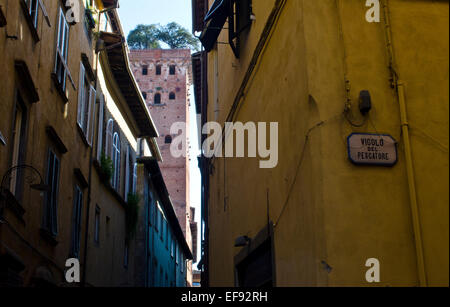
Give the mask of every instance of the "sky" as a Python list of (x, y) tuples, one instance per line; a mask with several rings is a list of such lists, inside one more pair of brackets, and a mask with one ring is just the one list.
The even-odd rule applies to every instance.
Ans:
[(119, 13), (124, 31), (126, 35), (139, 24), (160, 24), (164, 25), (174, 21), (186, 28), (191, 32), (192, 30), (192, 21), (191, 0), (120, 0), (120, 6)]
[[(190, 32), (192, 32), (192, 21), (191, 0), (121, 0), (119, 12), (120, 17), (125, 36), (139, 24), (158, 24), (165, 25), (171, 22), (175, 22), (186, 28)], [(190, 155), (191, 159), (190, 166), (190, 194), (191, 206), (196, 207), (196, 214), (195, 219), (198, 224), (198, 245), (197, 258), (201, 256), (200, 249), (201, 245), (200, 240), (200, 227), (201, 183), (201, 176), (198, 168), (197, 157), (200, 153), (198, 142), (198, 135), (197, 122), (195, 108), (195, 102), (193, 94), (193, 88), (191, 88), (190, 127), (190, 140), (191, 144)]]

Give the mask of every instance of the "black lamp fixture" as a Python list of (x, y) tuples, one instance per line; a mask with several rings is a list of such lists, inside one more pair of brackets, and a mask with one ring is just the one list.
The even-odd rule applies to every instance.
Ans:
[(9, 188), (5, 185), (8, 185), (12, 177), (13, 173), (18, 172), (22, 170), (27, 170), (31, 172), (24, 177), (26, 182), (28, 183), (31, 189), (36, 190), (42, 192), (46, 192), (50, 191), (50, 186), (45, 183), (40, 173), (37, 169), (30, 165), (22, 164), (23, 165), (18, 165), (10, 168), (4, 175), (2, 179), (0, 187), (2, 192)]
[(19, 165), (12, 167), (6, 171), (2, 179), (0, 187), (0, 222), (4, 221), (3, 220), (3, 210), (10, 193), (8, 190), (9, 188), (9, 184), (13, 174), (20, 171), (25, 170), (29, 171), (28, 175), (24, 176), (25, 181), (29, 184), (30, 188), (34, 190), (40, 191), (41, 193), (50, 191), (51, 190), (50, 186), (45, 183), (39, 171), (35, 168), (29, 165), (22, 164), (24, 165)]
[(361, 114), (365, 115), (371, 111), (372, 107), (372, 102), (370, 92), (367, 90), (363, 90), (360, 92), (359, 103), (359, 107)]

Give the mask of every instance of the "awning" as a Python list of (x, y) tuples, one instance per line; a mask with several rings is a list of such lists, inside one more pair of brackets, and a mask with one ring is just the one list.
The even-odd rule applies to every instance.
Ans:
[(100, 32), (100, 39), (104, 41), (105, 46), (110, 68), (114, 78), (122, 94), (136, 121), (140, 133), (139, 137), (158, 137), (158, 133), (148, 110), (143, 99), (136, 81), (129, 67), (128, 55), (124, 44), (124, 39), (121, 35), (107, 32)]
[(206, 51), (208, 52), (212, 50), (229, 15), (230, 9), (230, 0), (215, 0), (211, 8), (208, 12), (204, 20), (206, 22), (206, 26), (201, 35), (200, 40)]

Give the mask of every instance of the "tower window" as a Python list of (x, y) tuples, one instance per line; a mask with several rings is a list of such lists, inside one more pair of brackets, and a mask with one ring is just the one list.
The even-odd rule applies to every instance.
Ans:
[(175, 93), (171, 92), (169, 95), (169, 99), (171, 100), (175, 100), (176, 98), (176, 97)]
[(165, 144), (171, 144), (172, 142), (172, 136), (168, 135), (165, 137)]
[(142, 75), (148, 75), (148, 66), (144, 66), (142, 70)]
[(142, 92), (142, 95), (145, 101), (147, 98), (147, 93), (146, 92)]
[(170, 65), (169, 70), (170, 75), (175, 75), (176, 71), (176, 66), (174, 65)]
[(156, 75), (161, 75), (161, 65), (157, 65), (156, 68)]
[(161, 104), (161, 94), (157, 93), (156, 95), (155, 93), (154, 100), (154, 104)]

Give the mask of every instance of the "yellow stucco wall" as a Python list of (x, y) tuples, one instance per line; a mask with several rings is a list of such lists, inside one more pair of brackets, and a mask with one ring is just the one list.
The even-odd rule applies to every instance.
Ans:
[[(276, 286), (332, 286), (369, 285), (365, 279), (367, 258), (379, 258), (381, 267), (381, 286), (419, 286), (413, 229), (406, 172), (404, 147), (397, 93), (391, 86), (383, 10), (381, 23), (369, 23), (365, 20), (366, 8), (361, 0), (287, 0), (265, 49), (253, 73), (235, 116), (234, 121), (279, 122), (279, 162), (277, 168), (264, 170), (259, 168), (258, 159), (214, 159), (209, 202), (210, 249), (209, 253), (211, 286), (234, 285), (234, 257), (240, 250), (233, 247), (235, 238), (242, 235), (254, 236), (267, 224), (266, 207), (269, 203), (269, 217), (274, 223)], [(410, 1), (390, 0), (388, 5), (392, 26), (392, 38), (398, 76), (406, 83), (406, 101), (409, 121), (427, 281), (430, 286), (448, 285), (448, 203), (448, 97), (448, 1)], [(253, 0), (253, 9), (256, 19), (242, 44), (241, 59), (235, 59), (229, 46), (219, 44), (218, 51), (210, 52), (208, 63), (208, 87), (209, 93), (208, 120), (217, 119), (222, 124), (227, 117), (268, 17), (276, 0)], [(392, 168), (356, 166), (348, 161), (346, 139), (352, 132), (391, 134), (398, 142), (398, 163)], [(372, 96), (373, 108), (366, 123), (360, 128), (350, 125), (343, 115), (346, 102), (346, 78), (349, 82), (352, 113), (358, 123), (362, 120), (357, 108), (360, 90), (369, 90)], [(227, 32), (223, 30), (219, 41), (227, 41)], [(324, 268), (324, 262), (333, 269), (329, 272)], [(213, 67), (218, 55), (218, 71)], [(218, 88), (214, 83), (216, 72)]]
[[(9, 23), (0, 30), (0, 130), (7, 140), (7, 146), (0, 146), (0, 171), (1, 177), (11, 166), (11, 132), (15, 102), (15, 87), (22, 86), (15, 76), (14, 60), (22, 60), (26, 62), (40, 99), (36, 104), (27, 104), (28, 116), (25, 163), (37, 168), (45, 179), (48, 151), (51, 141), (46, 133), (46, 127), (50, 125), (54, 128), (69, 151), (60, 157), (61, 161), (58, 206), (58, 245), (53, 248), (38, 234), (42, 221), (44, 198), (27, 186), (24, 187), (22, 205), (25, 210), (24, 216), (25, 224), (18, 221), (11, 212), (6, 211), (6, 219), (24, 240), (20, 239), (9, 227), (2, 225), (0, 232), (2, 243), (12, 249), (22, 260), (27, 267), (22, 273), (25, 285), (29, 285), (31, 279), (36, 273), (35, 269), (40, 266), (46, 266), (52, 272), (55, 282), (59, 283), (63, 281), (65, 264), (70, 248), (74, 185), (77, 181), (73, 170), (79, 167), (86, 179), (89, 173), (89, 148), (83, 141), (80, 133), (76, 130), (78, 93), (67, 78), (67, 95), (69, 102), (65, 104), (55, 87), (50, 74), (54, 71), (58, 17), (60, 1), (43, 1), (49, 16), (51, 27), (48, 26), (40, 10), (38, 24), (39, 42), (34, 42), (19, 1), (2, 1), (0, 3)], [(84, 24), (80, 23), (70, 27), (68, 66), (76, 86), (77, 84), (81, 57), (81, 53), (88, 54), (92, 63), (92, 50), (84, 30)], [(83, 205), (83, 230), (85, 226), (85, 205)], [(7, 39), (5, 35), (18, 36), (17, 40)], [(81, 252), (84, 252), (82, 239)]]
[[(46, 180), (48, 147), (53, 143), (46, 132), (46, 126), (52, 126), (69, 151), (60, 156), (61, 164), (58, 199), (58, 227), (57, 244), (54, 248), (40, 234), (43, 213), (44, 199), (39, 193), (25, 186), (23, 190), (23, 200), (21, 204), (25, 211), (22, 222), (9, 210), (5, 210), (5, 219), (10, 226), (4, 224), (0, 225), (0, 255), (7, 250), (14, 252), (23, 262), (26, 268), (20, 273), (25, 286), (31, 285), (37, 267), (45, 267), (52, 273), (54, 282), (58, 285), (67, 286), (64, 277), (65, 263), (70, 251), (73, 210), (74, 184), (80, 184), (74, 173), (74, 168), (80, 168), (85, 180), (89, 178), (90, 155), (91, 147), (86, 144), (77, 126), (78, 89), (81, 54), (86, 54), (95, 73), (98, 64), (94, 52), (95, 42), (90, 43), (86, 34), (85, 26), (82, 22), (71, 25), (68, 50), (68, 67), (74, 81), (75, 89), (67, 78), (67, 103), (65, 103), (56, 89), (51, 77), (55, 64), (55, 58), (58, 17), (61, 1), (43, 0), (52, 26), (48, 26), (41, 11), (39, 11), (38, 26), (39, 42), (34, 42), (19, 1), (0, 0), (0, 4), (9, 24), (0, 29), (0, 129), (7, 142), (6, 146), (0, 145), (0, 177), (11, 167), (12, 133), (16, 88), (22, 90), (23, 84), (16, 76), (14, 60), (24, 60), (29, 70), (40, 99), (36, 104), (26, 103), (28, 114), (28, 126), (26, 127), (25, 158), (23, 162), (36, 168)], [(132, 285), (134, 276), (133, 247), (130, 248), (128, 270), (123, 266), (125, 239), (125, 211), (122, 200), (100, 181), (98, 169), (92, 167), (92, 185), (90, 211), (86, 281), (88, 285), (101, 286), (117, 286)], [(122, 140), (123, 144), (129, 143), (133, 150), (137, 149), (136, 139), (140, 132), (127, 104), (111, 75), (106, 75), (104, 67), (98, 66), (98, 90), (102, 90), (106, 97), (105, 111), (111, 113), (125, 136)], [(81, 275), (84, 271), (85, 233), (87, 212), (88, 188), (85, 188), (83, 198), (80, 253)], [(100, 223), (100, 244), (94, 244), (94, 224), (95, 210), (97, 205), (101, 208)], [(98, 103), (95, 114), (95, 131), (93, 139), (93, 157), (96, 157), (97, 147)], [(122, 173), (121, 184), (124, 180), (125, 168), (125, 146), (122, 146)], [(5, 35), (18, 36), (18, 40), (8, 39)], [(123, 183), (119, 192), (123, 196)], [(105, 218), (109, 217), (109, 227)]]

